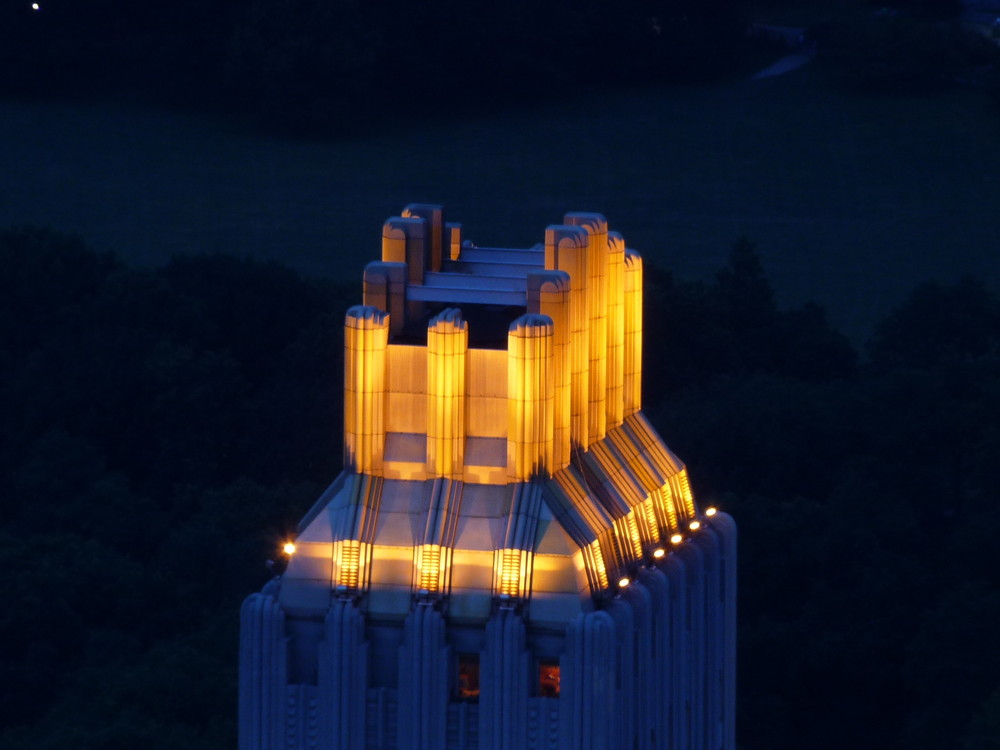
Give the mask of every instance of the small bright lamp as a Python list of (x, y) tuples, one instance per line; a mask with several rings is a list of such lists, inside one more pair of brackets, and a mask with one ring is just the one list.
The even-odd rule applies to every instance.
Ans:
[(627, 587), (630, 583), (630, 579), (627, 577), (621, 577), (618, 582), (618, 586), (621, 588)]
[(656, 559), (662, 558), (665, 554), (665, 550), (662, 548), (658, 548), (654, 550), (653, 554), (654, 558), (658, 558)]
[(671, 543), (677, 545), (675, 544), (680, 544), (683, 540), (683, 536), (678, 533), (674, 533), (670, 538)]
[(708, 507), (705, 511), (705, 516), (710, 518), (716, 515), (718, 510), (714, 507)]
[(296, 545), (292, 542), (286, 542), (282, 548), (284, 553), (289, 556), (293, 555), (296, 551)]
[(690, 531), (697, 531), (701, 526), (700, 522), (696, 520), (690, 522), (689, 527)]

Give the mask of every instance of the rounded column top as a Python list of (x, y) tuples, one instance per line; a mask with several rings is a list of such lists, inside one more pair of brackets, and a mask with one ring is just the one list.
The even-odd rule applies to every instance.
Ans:
[(367, 329), (371, 329), (383, 327), (388, 324), (389, 314), (384, 311), (372, 306), (360, 305), (356, 305), (349, 308), (345, 316), (345, 325), (352, 328)]
[(528, 313), (519, 317), (510, 324), (509, 331), (510, 335), (526, 338), (531, 337), (540, 337), (552, 335), (554, 328), (554, 324), (551, 318), (546, 315), (535, 313)]

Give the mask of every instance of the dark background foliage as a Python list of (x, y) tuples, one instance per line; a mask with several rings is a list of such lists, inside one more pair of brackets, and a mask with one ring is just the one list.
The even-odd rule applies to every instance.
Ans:
[(438, 116), (474, 107), (491, 108), (595, 88), (710, 81), (742, 73), (768, 43), (747, 31), (761, 7), (821, 9), (808, 35), (848, 88), (881, 93), (974, 83), (1000, 91), (996, 46), (956, 22), (960, 0), (898, 0), (894, 3), (814, 0), (551, 0), (511, 0), (501, 3), (430, 0), (423, 2), (340, 0), (146, 0), (44, 0), (36, 12), (26, 0), (7, 0), (0, 8), (0, 94), (25, 97), (109, 96), (239, 115), (268, 128), (300, 134), (347, 134), (415, 115)]
[(334, 0), (212, 0), (134, 3), (121, 0), (45, 0), (35, 12), (29, 3), (13, 0), (4, 4), (0, 24), (0, 89), (21, 94), (142, 92), (155, 98), (203, 105), (213, 101), (296, 127), (361, 116), (385, 117), (387, 109), (426, 110), (527, 93), (585, 80), (618, 81), (629, 75), (647, 79), (724, 67), (730, 57), (718, 54), (739, 37), (741, 5), (737, 0), (657, 0), (528, 2), (476, 3), (436, 0), (425, 2)]
[(226, 257), (178, 258), (163, 268), (142, 272), (90, 251), (78, 240), (35, 229), (17, 229), (0, 234), (0, 365), (4, 371), (0, 399), (5, 417), (0, 428), (0, 552), (6, 565), (0, 632), (8, 645), (0, 664), (0, 719), (6, 747), (178, 747), (184, 744), (216, 748), (232, 744), (236, 611), (243, 595), (267, 579), (264, 562), (339, 466), (339, 321), (349, 298), (335, 285), (305, 281), (281, 267)]

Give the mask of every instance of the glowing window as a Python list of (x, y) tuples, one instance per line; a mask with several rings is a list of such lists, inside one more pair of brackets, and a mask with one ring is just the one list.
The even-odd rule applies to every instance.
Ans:
[(520, 592), (520, 579), (522, 560), (522, 551), (518, 549), (502, 549), (499, 566), (499, 579), (498, 594), (509, 596), (518, 596)]
[(457, 698), (462, 701), (477, 702), (480, 691), (480, 666), (478, 654), (458, 654), (458, 675), (456, 687)]
[(441, 558), (441, 546), (434, 544), (427, 544), (416, 547), (417, 589), (436, 593), (440, 588)]
[(360, 580), (361, 544), (358, 540), (348, 540), (335, 541), (333, 551), (333, 556), (336, 585), (352, 589), (358, 589)]
[(559, 697), (560, 691), (560, 668), (558, 660), (540, 660), (538, 672), (538, 695), (544, 697)]

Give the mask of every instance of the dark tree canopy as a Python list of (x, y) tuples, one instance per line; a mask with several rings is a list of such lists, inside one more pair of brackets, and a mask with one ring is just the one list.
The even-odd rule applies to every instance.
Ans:
[(349, 298), (335, 285), (303, 280), (284, 268), (235, 258), (179, 258), (157, 271), (137, 271), (89, 250), (80, 240), (34, 228), (0, 232), (0, 363), (4, 369), (0, 398), (5, 417), (0, 428), (0, 551), (6, 566), (0, 636), (20, 646), (0, 662), (0, 745), (7, 747), (232, 747), (236, 614), (241, 597), (267, 579), (265, 563), (302, 510), (339, 468), (339, 320)]
[(626, 84), (715, 76), (731, 70), (745, 44), (742, 0), (662, 0), (514, 1), (501, 4), (430, 0), (424, 2), (337, 0), (186, 0), (131, 2), (120, 0), (42, 0), (36, 12), (26, 0), (9, 0), (0, 11), (0, 93), (24, 95), (136, 94), (155, 99), (241, 110), (290, 127), (350, 126), (363, 114), (384, 118), (386, 109), (438, 111), (443, 107), (557, 93), (564, 87), (601, 83)]

